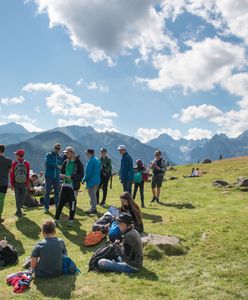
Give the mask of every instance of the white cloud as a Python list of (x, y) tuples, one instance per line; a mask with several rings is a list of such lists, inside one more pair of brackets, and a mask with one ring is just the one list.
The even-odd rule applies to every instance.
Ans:
[(34, 124), (27, 122), (16, 122), (16, 123), (21, 125), (26, 129), (31, 132), (41, 132), (45, 130), (39, 127), (34, 125)]
[(23, 104), (25, 102), (25, 98), (22, 96), (18, 96), (20, 97), (7, 98), (9, 97), (0, 99), (0, 103), (3, 105), (8, 105)]
[(85, 86), (87, 89), (92, 90), (97, 90), (101, 93), (105, 93), (109, 92), (109, 88), (108, 85), (107, 85), (103, 83), (98, 83), (94, 81), (92, 81), (88, 84), (85, 82), (83, 78), (81, 78), (75, 83), (79, 86)]
[(216, 118), (217, 117), (221, 117), (223, 114), (223, 112), (219, 109), (216, 107), (212, 105), (203, 104), (199, 106), (190, 106), (181, 110), (180, 114), (174, 114), (173, 117), (180, 120), (183, 123), (188, 123), (194, 120), (201, 119), (208, 119), (212, 120)]
[(232, 75), (232, 70), (241, 69), (245, 64), (245, 48), (230, 43), (224, 42), (218, 38), (211, 39), (207, 37), (204, 41), (198, 42), (187, 42), (190, 49), (185, 52), (177, 52), (174, 54), (169, 56), (159, 54), (154, 55), (153, 64), (156, 69), (158, 69), (158, 77), (153, 79), (144, 78), (139, 80), (140, 83), (146, 83), (151, 90), (162, 91), (177, 86), (183, 87), (185, 91), (189, 90), (196, 91), (202, 90), (205, 91), (213, 89), (215, 85), (220, 84)]
[(38, 120), (34, 119), (27, 115), (21, 115), (14, 113), (10, 114), (6, 116), (3, 116), (4, 119), (8, 121), (7, 122), (11, 121), (21, 125), (26, 129), (31, 132), (40, 132), (45, 130), (41, 128), (36, 125), (37, 121)]
[(177, 47), (169, 36), (165, 34), (165, 22), (163, 12), (154, 6), (161, 4), (161, 0), (108, 0), (107, 6), (105, 0), (62, 0), (32, 0), (38, 5), (38, 13), (46, 13), (50, 19), (49, 27), (61, 26), (69, 35), (74, 47), (82, 48), (89, 52), (89, 55), (94, 62), (101, 61), (107, 61), (108, 65), (113, 65), (115, 57), (120, 54), (125, 55), (132, 49), (138, 49), (141, 57), (146, 60), (152, 51), (159, 51), (166, 47), (172, 48)]
[(185, 139), (192, 140), (197, 140), (206, 138), (209, 139), (213, 136), (213, 133), (209, 130), (202, 129), (198, 128), (193, 128), (189, 129), (187, 133), (184, 137)]
[(30, 83), (23, 87), (23, 91), (30, 92), (45, 92), (49, 94), (46, 98), (46, 102), (47, 106), (50, 110), (53, 115), (57, 115), (62, 117), (59, 122), (59, 125), (64, 124), (63, 126), (67, 126), (65, 124), (83, 125), (88, 124), (92, 126), (97, 125), (101, 122), (104, 126), (112, 128), (113, 124), (112, 118), (116, 118), (118, 116), (116, 112), (112, 112), (101, 108), (90, 103), (83, 103), (81, 99), (77, 96), (73, 94), (73, 90), (69, 88), (64, 85), (58, 84), (54, 84), (50, 82), (48, 83)]
[(181, 132), (177, 129), (166, 128), (162, 129), (148, 128), (139, 128), (136, 133), (136, 135), (141, 141), (145, 143), (160, 136), (162, 134), (167, 134), (171, 136), (171, 137), (175, 139), (179, 139), (182, 137)]
[(64, 127), (73, 125), (80, 126), (89, 126), (89, 124), (86, 120), (82, 118), (78, 119), (74, 120), (76, 119), (68, 119), (68, 120), (60, 118), (59, 120), (58, 118), (58, 126), (60, 127)]

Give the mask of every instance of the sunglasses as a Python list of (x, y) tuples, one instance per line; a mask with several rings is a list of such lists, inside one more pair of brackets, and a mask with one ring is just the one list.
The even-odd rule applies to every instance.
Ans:
[(61, 148), (59, 147), (55, 147), (55, 150), (61, 150)]

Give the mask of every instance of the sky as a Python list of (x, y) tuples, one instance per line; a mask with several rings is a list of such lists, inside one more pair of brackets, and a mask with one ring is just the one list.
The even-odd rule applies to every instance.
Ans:
[(115, 131), (134, 136), (145, 143), (165, 132), (176, 139), (182, 138), (191, 139), (211, 138), (215, 134), (223, 133), (231, 137), (237, 137), (248, 128), (248, 0), (71, 0), (13, 0), (0, 2), (0, 124), (15, 122), (20, 124), (30, 131), (41, 131), (61, 126), (73, 125), (92, 126), (98, 131)]

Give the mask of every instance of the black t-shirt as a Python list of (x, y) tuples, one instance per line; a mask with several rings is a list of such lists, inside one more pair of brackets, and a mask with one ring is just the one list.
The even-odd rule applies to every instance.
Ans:
[(4, 156), (0, 156), (0, 186), (8, 186), (9, 180), (9, 172), (12, 166), (12, 161), (8, 158)]

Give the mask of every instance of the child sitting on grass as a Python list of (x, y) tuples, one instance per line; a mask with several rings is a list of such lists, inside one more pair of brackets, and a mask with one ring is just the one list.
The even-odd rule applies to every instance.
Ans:
[(33, 250), (31, 258), (31, 267), (36, 277), (52, 277), (60, 275), (63, 273), (62, 258), (63, 255), (67, 255), (67, 251), (63, 240), (56, 237), (55, 234), (56, 234), (55, 223), (51, 220), (46, 220), (42, 226), (42, 233), (44, 237), (44, 240), (37, 242)]

